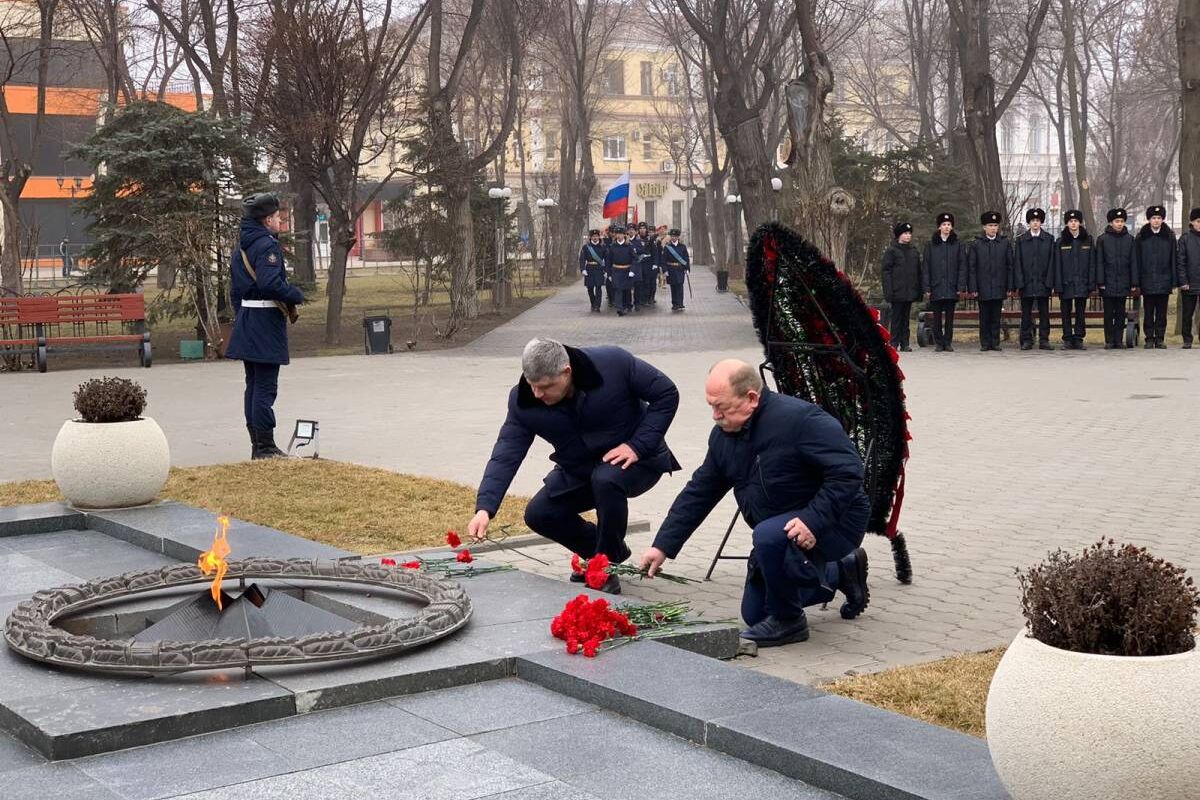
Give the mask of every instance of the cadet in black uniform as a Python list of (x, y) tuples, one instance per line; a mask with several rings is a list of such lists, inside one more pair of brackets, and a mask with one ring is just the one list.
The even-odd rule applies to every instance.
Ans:
[(1171, 228), (1165, 224), (1165, 208), (1160, 205), (1148, 207), (1146, 213), (1148, 221), (1138, 233), (1135, 251), (1135, 262), (1138, 266), (1139, 284), (1143, 300), (1145, 349), (1165, 349), (1166, 318), (1169, 299), (1176, 285), (1176, 237)]
[(885, 251), (882, 258), (881, 272), (885, 300), (891, 305), (890, 333), (892, 346), (903, 352), (910, 352), (910, 320), (912, 304), (923, 295), (921, 255), (912, 243), (913, 228), (909, 222), (900, 222), (893, 227), (894, 241)]
[(956, 304), (958, 299), (967, 295), (967, 273), (965, 245), (957, 236), (953, 228), (955, 220), (953, 214), (943, 211), (937, 215), (935, 222), (938, 228), (925, 248), (922, 264), (923, 275), (922, 284), (932, 307), (933, 331), (936, 352), (954, 352), (952, 344)]
[(636, 284), (638, 251), (627, 239), (624, 227), (617, 226), (614, 230), (614, 240), (607, 250), (607, 259), (611, 272), (613, 290), (616, 298), (618, 315), (623, 316), (632, 310), (634, 290)]
[(972, 243), (968, 253), (968, 289), (970, 294), (978, 299), (980, 351), (1000, 351), (1000, 333), (1001, 313), (1005, 296), (1015, 294), (1013, 283), (1013, 252), (1008, 239), (999, 232), (1000, 214), (991, 210), (980, 215), (983, 230)]
[(589, 232), (589, 241), (585, 243), (581, 249), (579, 257), (580, 268), (588, 295), (592, 313), (597, 313), (601, 311), (602, 290), (606, 283), (607, 276), (604, 249), (600, 239), (600, 231), (592, 228)]
[(690, 257), (687, 247), (679, 240), (680, 234), (680, 229), (670, 229), (668, 233), (668, 239), (662, 246), (660, 250), (660, 265), (665, 272), (671, 293), (672, 311), (684, 311), (684, 285), (690, 270)]
[(1192, 349), (1194, 334), (1194, 316), (1200, 294), (1200, 208), (1193, 208), (1190, 213), (1190, 229), (1180, 236), (1177, 245), (1177, 282), (1180, 288), (1182, 297), (1182, 310), (1181, 319), (1184, 349)]
[(641, 297), (639, 305), (643, 307), (652, 306), (656, 304), (655, 298), (657, 287), (659, 267), (658, 262), (658, 242), (645, 222), (638, 223), (637, 244), (641, 249), (639, 260), (639, 266), (640, 276), (638, 285)]
[(1038, 313), (1038, 348), (1045, 350), (1054, 350), (1049, 341), (1051, 326), (1049, 308), (1049, 301), (1058, 283), (1055, 239), (1041, 228), (1046, 216), (1043, 209), (1035, 208), (1026, 211), (1027, 230), (1016, 239), (1015, 262), (1015, 287), (1020, 294), (1022, 311), (1020, 334), (1020, 346), (1022, 350), (1031, 350), (1033, 346), (1033, 330), (1032, 316), (1035, 305)]
[(1125, 226), (1127, 214), (1124, 208), (1112, 208), (1107, 213), (1108, 227), (1096, 240), (1096, 284), (1103, 298), (1104, 310), (1105, 349), (1124, 349), (1123, 334), (1126, 318), (1125, 302), (1129, 295), (1138, 291), (1138, 274), (1135, 241)]
[(1056, 287), (1059, 293), (1064, 347), (1068, 349), (1087, 350), (1084, 340), (1086, 334), (1086, 300), (1095, 287), (1095, 253), (1094, 240), (1082, 224), (1083, 216), (1081, 211), (1072, 209), (1065, 213), (1066, 225), (1058, 241), (1058, 278)]

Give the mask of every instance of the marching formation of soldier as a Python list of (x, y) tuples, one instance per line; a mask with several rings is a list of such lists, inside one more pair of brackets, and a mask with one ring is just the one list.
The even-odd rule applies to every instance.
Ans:
[(1136, 234), (1127, 227), (1127, 211), (1121, 207), (1108, 210), (1106, 230), (1094, 238), (1085, 228), (1080, 210), (1066, 211), (1064, 228), (1057, 238), (1043, 228), (1046, 212), (1038, 208), (1026, 211), (1027, 230), (1011, 241), (1000, 232), (1001, 214), (990, 211), (980, 215), (981, 231), (969, 242), (958, 238), (952, 213), (937, 214), (935, 233), (920, 251), (913, 242), (913, 226), (905, 221), (893, 227), (894, 240), (882, 257), (882, 278), (885, 300), (892, 306), (890, 337), (897, 350), (910, 351), (910, 319), (912, 304), (924, 298), (930, 306), (932, 339), (937, 352), (953, 351), (954, 317), (958, 301), (977, 301), (980, 351), (1000, 351), (1001, 318), (1005, 299), (1021, 300), (1020, 348), (1052, 350), (1050, 298), (1057, 296), (1064, 349), (1086, 350), (1086, 299), (1097, 296), (1102, 300), (1105, 349), (1123, 349), (1128, 297), (1141, 298), (1145, 349), (1164, 349), (1169, 297), (1177, 287), (1182, 295), (1183, 348), (1192, 349), (1197, 300), (1200, 296), (1200, 208), (1191, 210), (1189, 230), (1178, 236), (1165, 222), (1166, 208), (1157, 204), (1146, 209), (1147, 221)]
[(655, 231), (642, 221), (631, 232), (621, 225), (610, 225), (602, 238), (600, 229), (592, 229), (579, 254), (579, 266), (593, 313), (600, 313), (606, 295), (608, 308), (615, 308), (619, 317), (657, 305), (656, 298), (660, 277), (665, 279), (671, 293), (672, 312), (684, 311), (684, 285), (689, 282), (690, 258), (686, 245), (681, 242), (679, 229), (666, 230), (664, 225)]

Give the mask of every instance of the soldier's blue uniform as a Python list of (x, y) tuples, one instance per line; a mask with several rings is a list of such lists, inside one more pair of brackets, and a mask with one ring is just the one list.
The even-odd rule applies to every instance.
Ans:
[(660, 267), (665, 271), (667, 282), (671, 289), (672, 311), (682, 311), (684, 307), (684, 286), (687, 274), (690, 270), (690, 257), (687, 247), (679, 239), (680, 231), (676, 229), (671, 229), (668, 234), (670, 238), (660, 249), (659, 258)]
[[(283, 253), (277, 238), (264, 224), (264, 220), (279, 209), (279, 201), (274, 195), (264, 193), (249, 196), (243, 202), (244, 216), (241, 221), (239, 249), (232, 254), (230, 288), (232, 302), (236, 315), (226, 357), (243, 361), (245, 373), (244, 414), (253, 447), (252, 459), (284, 455), (274, 444), (273, 435), (275, 424), (273, 405), (277, 395), (279, 367), (289, 363), (287, 327), (289, 322), (287, 312), (276, 303), (292, 306), (305, 302), (302, 292), (288, 283)], [(243, 252), (253, 269), (254, 278), (243, 262)]]
[[(631, 310), (633, 302), (633, 290), (640, 274), (638, 267), (639, 251), (631, 242), (615, 240), (609, 247), (606, 256), (611, 272), (611, 278), (619, 315), (623, 316)], [(619, 229), (616, 233), (623, 239), (624, 229)]]
[(659, 269), (658, 243), (649, 230), (645, 223), (640, 223), (638, 227), (638, 234), (634, 240), (637, 246), (641, 248), (639, 263), (639, 269), (640, 273), (637, 288), (639, 298), (636, 304), (642, 307), (647, 307), (655, 304), (655, 298)]
[(583, 276), (591, 307), (592, 312), (600, 312), (601, 304), (602, 290), (607, 281), (607, 264), (605, 258), (605, 248), (601, 242), (598, 229), (591, 229), (589, 233), (589, 241), (585, 243), (581, 249), (579, 257), (579, 267)]

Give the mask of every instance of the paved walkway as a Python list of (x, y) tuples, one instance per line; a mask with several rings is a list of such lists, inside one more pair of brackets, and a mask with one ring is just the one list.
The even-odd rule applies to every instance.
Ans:
[[(1014, 568), (1034, 562), (1056, 547), (1077, 549), (1105, 535), (1139, 543), (1185, 566), (1200, 570), (1200, 537), (1190, 516), (1200, 495), (1194, 438), (1200, 350), (977, 353), (964, 346), (952, 355), (920, 351), (903, 356), (914, 438), (902, 528), (908, 533), (916, 578), (907, 588), (893, 581), (887, 541), (872, 536), (867, 544), (873, 568), (871, 609), (855, 622), (842, 621), (833, 608), (811, 614), (812, 640), (739, 661), (748, 667), (806, 682), (1005, 644), (1021, 626)], [(323, 456), (476, 483), (492, 446), (508, 389), (517, 377), (519, 348), (533, 333), (546, 333), (580, 345), (615, 341), (643, 355), (672, 376), (681, 388), (682, 405), (668, 438), (685, 469), (634, 502), (632, 511), (656, 526), (702, 456), (710, 422), (701, 387), (709, 364), (723, 356), (760, 357), (748, 313), (732, 295), (717, 295), (709, 275), (696, 275), (687, 312), (674, 315), (663, 307), (633, 318), (589, 314), (581, 284), (564, 291), (467, 347), (438, 353), (300, 359), (284, 371), (278, 418), (314, 417), (322, 421)], [(122, 372), (142, 381), (150, 393), (150, 409), (169, 435), (175, 464), (219, 463), (247, 457), (240, 417), (241, 369), (235, 364), (182, 364)], [(0, 481), (48, 476), (50, 445), (62, 420), (71, 415), (71, 392), (86, 372), (0, 375)], [(629, 593), (647, 597), (687, 596), (711, 618), (736, 618), (742, 565), (724, 561), (710, 583), (682, 588), (660, 581), (630, 585)], [(701, 578), (733, 510), (728, 499), (693, 538), (672, 571)], [(538, 443), (514, 483), (513, 492), (533, 493), (547, 470), (546, 448)], [(550, 546), (526, 551), (556, 564), (550, 574), (564, 574), (567, 559)], [(649, 543), (651, 533), (630, 537), (636, 553)], [(732, 543), (744, 551), (748, 531), (740, 525)], [(533, 561), (514, 556), (521, 569), (545, 570)]]

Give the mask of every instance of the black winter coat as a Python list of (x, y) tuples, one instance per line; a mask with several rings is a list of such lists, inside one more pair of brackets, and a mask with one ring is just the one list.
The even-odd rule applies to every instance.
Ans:
[(1101, 292), (1106, 297), (1127, 297), (1132, 287), (1139, 286), (1139, 278), (1135, 238), (1125, 228), (1119, 234), (1109, 225), (1097, 239), (1096, 248), (1096, 285), (1104, 287)]
[(1069, 230), (1064, 228), (1058, 241), (1058, 279), (1057, 288), (1063, 298), (1077, 299), (1086, 298), (1095, 287), (1095, 241), (1082, 225), (1078, 236), (1073, 236)]
[(1056, 290), (1059, 282), (1055, 240), (1051, 234), (1043, 230), (1036, 238), (1028, 230), (1017, 237), (1014, 258), (1014, 284), (1016, 289), (1022, 292), (1022, 297), (1046, 297)]
[[(231, 254), (230, 278), (230, 294), (236, 316), (226, 353), (227, 358), (263, 363), (285, 365), (289, 363), (288, 340), (288, 317), (275, 306), (263, 307), (245, 306), (242, 301), (275, 301), (295, 305), (303, 303), (305, 298), (300, 290), (289, 283), (283, 253), (278, 240), (259, 220), (241, 219), (239, 248)], [(251, 277), (242, 260), (243, 251), (254, 269), (255, 277)]]
[(953, 230), (944, 242), (939, 233), (935, 233), (930, 241), (925, 247), (922, 262), (923, 276), (922, 280), (923, 288), (931, 294), (931, 300), (956, 300), (959, 292), (967, 292), (966, 246)]
[(1138, 285), (1144, 295), (1157, 295), (1170, 294), (1176, 286), (1176, 237), (1171, 228), (1164, 223), (1156, 234), (1146, 222), (1137, 235), (1136, 260), (1140, 282)]
[(1200, 294), (1200, 233), (1190, 229), (1180, 236), (1177, 243), (1176, 276), (1177, 285), (1181, 287), (1185, 285), (1189, 287), (1187, 294)]
[(884, 251), (881, 268), (884, 297), (889, 302), (911, 302), (920, 300), (923, 293), (921, 258), (920, 253), (914, 245), (894, 242)]
[(816, 555), (827, 560), (843, 558), (862, 542), (871, 508), (863, 487), (864, 466), (857, 450), (838, 421), (821, 407), (788, 395), (763, 390), (759, 406), (745, 427), (737, 433), (728, 434), (716, 426), (710, 434), (706, 458), (674, 502), (654, 540), (654, 546), (674, 559), (686, 541), (732, 487), (743, 518), (751, 526), (776, 515), (795, 512), (817, 539)]
[(1014, 289), (1014, 256), (1009, 240), (1002, 234), (991, 240), (981, 233), (976, 236), (968, 251), (968, 283), (969, 291), (978, 293), (978, 300), (984, 301), (1005, 299), (1008, 291)]
[(593, 244), (590, 240), (581, 247), (579, 258), (579, 267), (581, 272), (585, 274), (585, 285), (591, 287), (600, 287), (604, 285), (606, 276), (605, 249), (601, 242)]
[(639, 455), (639, 463), (665, 473), (681, 468), (663, 439), (678, 409), (679, 393), (674, 383), (658, 369), (616, 346), (591, 348), (567, 348), (576, 393), (552, 407), (537, 399), (523, 375), (509, 394), (507, 413), (478, 490), (476, 510), (485, 510), (494, 516), (536, 435), (546, 440), (555, 449), (550, 459), (557, 465), (544, 480), (553, 497), (585, 485), (604, 454), (620, 444), (627, 444)]

